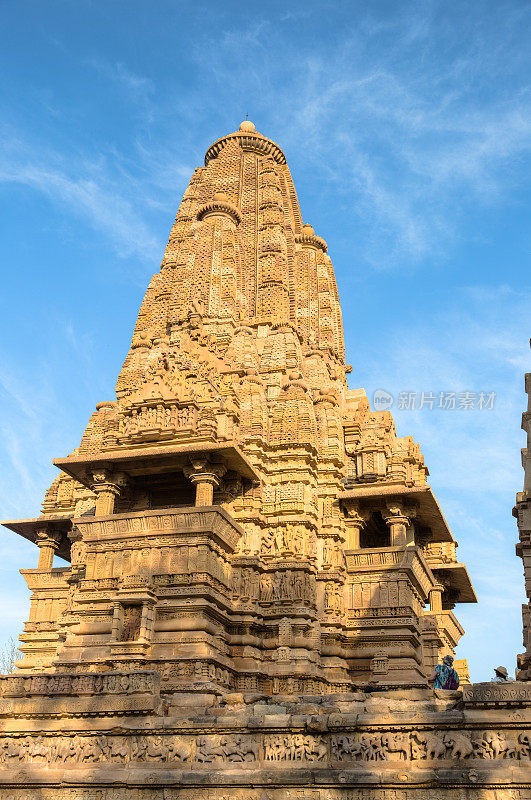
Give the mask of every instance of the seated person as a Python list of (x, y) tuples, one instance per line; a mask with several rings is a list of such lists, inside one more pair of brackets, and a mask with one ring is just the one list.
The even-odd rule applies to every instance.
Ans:
[(453, 657), (450, 655), (445, 655), (441, 664), (437, 665), (434, 671), (428, 680), (434, 683), (434, 689), (456, 690), (459, 686), (459, 677), (453, 666)]

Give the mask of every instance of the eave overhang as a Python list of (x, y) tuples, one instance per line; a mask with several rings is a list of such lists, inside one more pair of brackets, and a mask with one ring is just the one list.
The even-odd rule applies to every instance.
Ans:
[(5, 527), (33, 543), (37, 543), (37, 532), (45, 530), (52, 535), (56, 535), (60, 543), (56, 552), (58, 556), (70, 562), (70, 541), (67, 535), (72, 528), (72, 516), (61, 516), (43, 515), (37, 518), (14, 520), (7, 520), (0, 523)]
[(410, 487), (399, 484), (374, 483), (372, 484), (363, 484), (338, 494), (339, 501), (354, 500), (359, 501), (362, 507), (373, 506), (381, 500), (382, 507), (386, 502), (399, 501), (397, 502), (409, 502), (416, 507), (416, 518), (432, 530), (431, 542), (453, 542), (454, 540), (440, 507), (429, 486)]
[(233, 442), (218, 443), (213, 441), (199, 444), (187, 444), (162, 447), (142, 447), (123, 449), (88, 455), (73, 455), (53, 460), (54, 465), (90, 489), (92, 479), (90, 474), (93, 469), (106, 468), (118, 470), (125, 473), (132, 478), (148, 475), (167, 473), (182, 470), (189, 462), (191, 456), (206, 455), (224, 463), (228, 469), (253, 482), (259, 482), (260, 476), (249, 460)]
[(457, 603), (477, 603), (477, 598), (465, 565), (462, 563), (434, 563), (427, 561), (435, 577), (446, 587), (450, 588), (458, 593)]

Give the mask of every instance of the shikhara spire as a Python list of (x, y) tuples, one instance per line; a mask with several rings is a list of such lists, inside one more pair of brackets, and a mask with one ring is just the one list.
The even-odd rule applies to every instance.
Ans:
[[(23, 571), (33, 592), (31, 618), (22, 637), (22, 671), (102, 669), (140, 665), (161, 672), (164, 691), (176, 691), (197, 680), (211, 680), (225, 689), (312, 692), (343, 691), (375, 676), (388, 685), (424, 685), (439, 656), (453, 651), (462, 631), (452, 612), (455, 603), (476, 601), (465, 567), (456, 560), (456, 545), (426, 481), (427, 472), (420, 450), (410, 437), (397, 438), (391, 413), (371, 411), (363, 390), (348, 390), (340, 304), (327, 244), (303, 219), (283, 150), (246, 120), (237, 131), (214, 142), (205, 153), (205, 166), (195, 170), (178, 211), (160, 269), (149, 284), (116, 389), (116, 400), (99, 403), (77, 449), (69, 456), (55, 461), (61, 472), (46, 495), (41, 518), (7, 523), (42, 548), (38, 570)], [(71, 567), (51, 570), (54, 551), (71, 561)]]
[(236, 326), (291, 325), (303, 344), (324, 352), (336, 362), (343, 362), (344, 350), (341, 315), (335, 278), (325, 241), (316, 235), (310, 224), (303, 225), (296, 193), (284, 154), (275, 143), (258, 133), (251, 122), (245, 120), (238, 131), (215, 142), (205, 154), (205, 167), (195, 170), (177, 213), (160, 271), (152, 280), (140, 313), (133, 340), (133, 348), (166, 334), (192, 315), (208, 324), (208, 333), (220, 351)]

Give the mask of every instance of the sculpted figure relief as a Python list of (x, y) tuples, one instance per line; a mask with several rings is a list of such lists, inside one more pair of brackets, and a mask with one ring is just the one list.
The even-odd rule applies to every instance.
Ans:
[(196, 760), (200, 763), (209, 763), (218, 761), (237, 762), (253, 761), (258, 760), (259, 749), (257, 742), (253, 738), (239, 735), (229, 736), (208, 736), (206, 735), (197, 737), (196, 742)]
[[(327, 739), (298, 733), (266, 734), (262, 735), (262, 748), (258, 737), (244, 734), (218, 734), (197, 736), (194, 740), (182, 735), (147, 734), (124, 736), (107, 734), (60, 736), (27, 735), (0, 739), (0, 764), (27, 763), (56, 763), (62, 765), (80, 764), (145, 762), (184, 763), (194, 760), (199, 763), (222, 763), (258, 761), (280, 762), (325, 761), (328, 753)], [(531, 753), (531, 732), (477, 731), (414, 731), (414, 732), (343, 734), (330, 736), (330, 758), (340, 762), (372, 761), (443, 760), (461, 761), (477, 759), (529, 761)]]
[(441, 732), (416, 732), (376, 735), (346, 735), (331, 737), (331, 755), (339, 761), (354, 760), (424, 760), (484, 758), (497, 759), (506, 758), (529, 759), (531, 750), (529, 733), (519, 733), (517, 742), (510, 742), (503, 732), (489, 732), (477, 734), (478, 738), (473, 738), (477, 733), (453, 731), (447, 733)]
[(264, 738), (264, 759), (267, 761), (321, 761), (326, 757), (327, 749), (325, 742), (321, 740), (299, 734), (291, 736), (278, 735)]

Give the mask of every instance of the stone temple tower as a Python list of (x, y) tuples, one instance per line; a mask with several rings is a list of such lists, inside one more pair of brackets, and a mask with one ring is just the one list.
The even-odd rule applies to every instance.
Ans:
[[(364, 391), (347, 387), (341, 312), (335, 277), (326, 242), (303, 219), (284, 152), (247, 121), (208, 148), (204, 166), (195, 170), (182, 200), (160, 268), (149, 284), (116, 388), (116, 399), (99, 403), (74, 453), (54, 461), (60, 472), (45, 497), (42, 517), (5, 523), (39, 547), (38, 568), (22, 570), (32, 594), (30, 616), (21, 638), (20, 673), (149, 669), (160, 673), (163, 691), (173, 698), (199, 680), (223, 690), (312, 693), (340, 692), (372, 679), (388, 686), (424, 686), (438, 659), (453, 651), (463, 631), (452, 610), (457, 602), (476, 602), (466, 569), (456, 558), (456, 544), (427, 482), (428, 469), (412, 437), (397, 437), (391, 413), (371, 411)], [(54, 553), (70, 562), (70, 567), (53, 567)]]
[[(9, 521), (5, 526), (38, 545), (38, 565), (21, 571), (31, 591), (30, 615), (20, 639), (23, 656), (12, 675), (0, 676), (0, 800), (472, 800), (530, 800), (531, 682), (463, 684), (460, 692), (430, 688), (428, 679), (440, 657), (452, 653), (463, 631), (452, 610), (457, 602), (476, 602), (466, 569), (456, 558), (456, 544), (427, 482), (428, 470), (412, 437), (398, 437), (389, 411), (371, 411), (363, 389), (348, 389), (339, 298), (326, 242), (303, 220), (284, 152), (247, 121), (207, 149), (204, 166), (194, 172), (180, 206), (160, 268), (149, 284), (116, 388), (116, 398), (98, 403), (76, 450), (54, 462), (59, 469), (38, 518)], [(518, 501), (522, 555), (529, 537), (526, 495)], [(529, 676), (528, 655), (521, 660), (522, 676)], [(68, 566), (53, 565), (55, 554)]]

